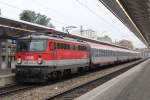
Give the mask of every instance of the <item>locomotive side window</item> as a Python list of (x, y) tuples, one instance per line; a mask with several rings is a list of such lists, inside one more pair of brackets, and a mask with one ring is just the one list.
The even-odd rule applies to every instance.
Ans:
[(56, 46), (57, 49), (59, 49), (59, 43), (57, 43)]
[(54, 49), (57, 49), (57, 46), (55, 42), (54, 45)]
[(70, 49), (70, 45), (68, 44), (66, 44), (66, 49)]
[(78, 50), (85, 51), (88, 49), (86, 48), (88, 47), (79, 45), (78, 48)]
[(68, 44), (67, 47), (67, 49), (70, 49), (70, 44)]
[(60, 45), (61, 50), (62, 49), (64, 49), (64, 44), (62, 42)]

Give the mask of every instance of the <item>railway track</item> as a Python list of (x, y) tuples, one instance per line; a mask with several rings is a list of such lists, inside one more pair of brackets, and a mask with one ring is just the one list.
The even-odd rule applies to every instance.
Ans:
[(124, 72), (125, 72), (131, 68), (137, 65), (142, 62), (144, 61), (142, 60), (138, 62), (128, 66), (129, 67), (126, 67), (115, 72), (109, 74), (100, 78), (87, 82), (76, 87), (70, 89), (61, 93), (59, 93), (55, 95), (51, 96), (45, 99), (48, 100), (72, 100), (80, 96), (93, 89), (102, 84), (115, 77), (123, 73)]
[(31, 89), (32, 88), (36, 86), (30, 85), (24, 85), (14, 84), (12, 85), (11, 85), (0, 88), (0, 96), (2, 96), (12, 93), (23, 90)]

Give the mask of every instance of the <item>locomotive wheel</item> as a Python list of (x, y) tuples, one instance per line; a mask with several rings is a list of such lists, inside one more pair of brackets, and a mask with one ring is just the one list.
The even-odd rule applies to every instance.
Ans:
[(89, 66), (85, 66), (87, 67), (84, 67), (85, 71), (89, 71)]
[(71, 72), (71, 69), (65, 69), (63, 73), (63, 76), (67, 77), (70, 76)]
[(84, 68), (83, 67), (79, 67), (78, 70), (79, 74), (80, 73), (84, 72)]
[(61, 79), (62, 75), (62, 72), (61, 71), (57, 71), (57, 78), (60, 79)]

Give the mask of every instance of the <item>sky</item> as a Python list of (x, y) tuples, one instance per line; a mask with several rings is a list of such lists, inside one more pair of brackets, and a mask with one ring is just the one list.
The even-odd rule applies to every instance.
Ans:
[(19, 14), (24, 10), (30, 10), (34, 11), (38, 13), (38, 12), (47, 16), (51, 18), (52, 20), (51, 19), (52, 24), (57, 28), (55, 29), (61, 30), (63, 26), (66, 26), (71, 25), (79, 27), (82, 25), (85, 29), (89, 28), (94, 30), (97, 32), (98, 36), (102, 36), (107, 35), (112, 38), (113, 42), (116, 41), (116, 42), (120, 40), (124, 39), (132, 41), (133, 44), (135, 48), (142, 48), (146, 46), (125, 26), (105, 7), (98, 1), (100, 0), (14, 0), (0, 0), (0, 7), (2, 15), (10, 18), (19, 19)]

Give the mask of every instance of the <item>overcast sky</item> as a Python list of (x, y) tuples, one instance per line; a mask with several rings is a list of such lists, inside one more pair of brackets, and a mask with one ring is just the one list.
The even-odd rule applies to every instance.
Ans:
[(0, 8), (2, 12), (2, 15), (8, 17), (12, 18), (19, 19), (19, 14), (24, 10), (32, 10), (48, 16), (48, 17), (52, 18), (52, 21), (51, 21), (58, 30), (62, 30), (61, 29), (63, 26), (72, 25), (79, 27), (80, 27), (82, 24), (84, 28), (90, 28), (94, 30), (98, 33), (99, 36), (107, 35), (111, 37), (113, 41), (118, 41), (122, 39), (126, 39), (132, 41), (135, 47), (140, 48), (145, 47), (143, 43), (131, 32), (106, 8), (98, 1), (100, 0), (0, 0)]

